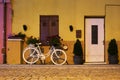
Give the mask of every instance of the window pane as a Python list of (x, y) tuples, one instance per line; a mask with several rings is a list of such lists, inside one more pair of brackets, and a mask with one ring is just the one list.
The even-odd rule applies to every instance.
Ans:
[(90, 27), (92, 27), (91, 31), (92, 29), (91, 33), (92, 31), (92, 39), (91, 37), (92, 41), (92, 44), (98, 44), (98, 25), (93, 25)]

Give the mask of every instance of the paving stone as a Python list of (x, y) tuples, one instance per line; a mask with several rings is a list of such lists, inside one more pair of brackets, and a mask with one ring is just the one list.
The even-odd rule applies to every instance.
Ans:
[(0, 65), (0, 80), (120, 80), (120, 65), (65, 65), (61, 66), (51, 65)]

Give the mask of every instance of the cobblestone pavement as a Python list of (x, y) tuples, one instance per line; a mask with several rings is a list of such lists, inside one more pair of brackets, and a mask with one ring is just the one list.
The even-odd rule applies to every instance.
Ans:
[(120, 80), (120, 65), (64, 65), (60, 66), (52, 65), (5, 65), (1, 64), (0, 67), (0, 80)]

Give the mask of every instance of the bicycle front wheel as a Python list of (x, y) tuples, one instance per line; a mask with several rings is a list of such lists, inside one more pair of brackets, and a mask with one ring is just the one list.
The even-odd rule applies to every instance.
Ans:
[(33, 64), (37, 62), (39, 58), (39, 51), (35, 48), (31, 47), (27, 47), (23, 52), (23, 59), (26, 63), (31, 64)]
[(64, 65), (62, 64), (66, 63), (67, 59), (67, 55), (66, 55), (65, 51), (64, 51), (60, 49), (56, 49), (51, 55), (51, 61), (56, 65)]

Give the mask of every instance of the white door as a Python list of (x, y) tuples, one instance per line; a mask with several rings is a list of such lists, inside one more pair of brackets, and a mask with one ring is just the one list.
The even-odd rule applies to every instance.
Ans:
[(104, 18), (85, 18), (85, 49), (86, 47), (85, 52), (85, 62), (104, 62)]

